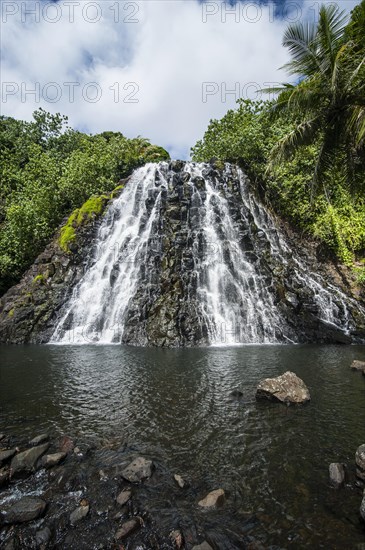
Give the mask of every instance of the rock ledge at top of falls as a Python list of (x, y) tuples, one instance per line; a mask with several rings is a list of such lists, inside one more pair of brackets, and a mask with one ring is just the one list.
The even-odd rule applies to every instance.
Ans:
[[(80, 312), (79, 303), (70, 308), (72, 295), (96, 263), (101, 245), (109, 246), (106, 238), (122, 219), (125, 206), (122, 199), (132, 185), (137, 189), (130, 223), (138, 209), (140, 214), (137, 236), (150, 227), (151, 233), (136, 258), (143, 258), (138, 262), (132, 254), (126, 260), (131, 266), (131, 257), (137, 283), (124, 311), (113, 320), (112, 327), (117, 327), (122, 318), (123, 328), (115, 332), (113, 341), (132, 345), (174, 347), (206, 345), (212, 343), (258, 343), (266, 342), (289, 343), (365, 343), (365, 297), (355, 288), (349, 272), (318, 254), (319, 245), (305, 243), (299, 236), (277, 222), (256, 196), (248, 179), (237, 167), (227, 164), (222, 168), (215, 163), (200, 165), (178, 161), (145, 166), (136, 171), (120, 196), (109, 202), (104, 214), (77, 229), (77, 237), (71, 249), (66, 252), (59, 245), (60, 230), (19, 283), (11, 289), (0, 299), (0, 343), (48, 343), (63, 319), (59, 332), (62, 337), (77, 335), (81, 327), (90, 327), (90, 335), (82, 330), (77, 343), (92, 343), (108, 329), (109, 304), (103, 304), (101, 286), (96, 284), (95, 298), (102, 303), (95, 328), (85, 323), (76, 323), (75, 318)], [(129, 281), (120, 256), (128, 245), (119, 247), (117, 256), (98, 273), (109, 286), (112, 304), (119, 304), (123, 299), (115, 293), (122, 279)], [(208, 306), (201, 301), (211, 294), (206, 287), (210, 280), (211, 269), (220, 264), (224, 300), (218, 299)], [(220, 322), (212, 327), (210, 309)], [(109, 215), (112, 223), (104, 227)], [(75, 341), (57, 340), (67, 344)]]
[(269, 378), (265, 379), (258, 384), (256, 395), (256, 399), (266, 399), (274, 401), (277, 401), (288, 404), (304, 404), (310, 400), (310, 394), (308, 389), (304, 382), (294, 372), (287, 371), (282, 375), (275, 378)]

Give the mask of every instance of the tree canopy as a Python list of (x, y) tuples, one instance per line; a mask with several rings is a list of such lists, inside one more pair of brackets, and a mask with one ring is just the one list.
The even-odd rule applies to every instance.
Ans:
[(8, 117), (0, 117), (0, 175), (1, 179), (0, 198), (0, 294), (16, 283), (50, 239), (63, 218), (82, 205), (91, 195), (111, 192), (117, 185), (119, 180), (126, 177), (137, 167), (149, 162), (155, 162), (168, 159), (169, 155), (164, 149), (150, 144), (149, 140), (139, 137), (129, 140), (119, 132), (107, 132), (97, 135), (88, 135), (69, 128), (67, 117), (58, 114), (52, 115), (39, 108), (33, 115), (33, 121), (27, 122)]
[(231, 110), (220, 120), (212, 120), (203, 138), (192, 149), (192, 159), (198, 161), (207, 161), (214, 157), (223, 161), (235, 161), (247, 171), (257, 189), (274, 210), (290, 221), (293, 226), (322, 241), (343, 262), (353, 267), (360, 281), (365, 283), (365, 41), (365, 0), (353, 10), (349, 23), (335, 5), (321, 6), (319, 22), (315, 25), (301, 23), (288, 26), (282, 44), (289, 49), (291, 59), (284, 69), (296, 78), (296, 84), (286, 84), (276, 89), (277, 99), (270, 102), (239, 100), (237, 109)]

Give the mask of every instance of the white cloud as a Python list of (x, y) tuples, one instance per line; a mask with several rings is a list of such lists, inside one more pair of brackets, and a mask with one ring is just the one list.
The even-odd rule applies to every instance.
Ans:
[[(2, 2), (2, 85), (12, 82), (19, 88), (19, 93), (2, 98), (2, 114), (30, 120), (32, 111), (40, 106), (52, 112), (58, 111), (69, 116), (71, 125), (93, 133), (108, 130), (118, 130), (129, 136), (142, 135), (168, 148), (173, 157), (186, 157), (189, 149), (203, 134), (210, 119), (220, 117), (235, 104), (235, 94), (227, 94), (222, 101), (221, 91), (235, 89), (236, 83), (243, 94), (255, 98), (255, 90), (270, 83), (285, 80), (285, 75), (277, 69), (287, 61), (287, 54), (281, 45), (281, 38), (288, 21), (273, 19), (273, 5), (264, 7), (240, 4), (235, 15), (225, 14), (220, 0), (202, 5), (196, 1), (156, 0), (129, 2), (102, 1), (98, 3), (85, 1), (74, 2), (74, 22), (70, 22), (70, 2), (61, 1), (56, 8), (48, 3), (42, 15), (43, 2), (27, 1), (28, 9), (35, 6), (40, 10), (39, 22), (31, 15), (25, 16), (21, 9), (25, 2)], [(42, 99), (38, 104), (30, 93), (21, 99), (21, 86), (33, 87), (36, 82), (52, 96), (57, 88), (43, 87), (52, 81), (58, 84), (59, 101), (51, 103)], [(95, 103), (91, 103), (95, 89), (88, 84), (97, 82), (103, 96)], [(203, 82), (216, 83), (207, 89), (214, 91), (214, 95), (207, 95), (205, 103), (202, 98)], [(315, 17), (310, 11), (311, 3), (298, 13), (298, 17)], [(71, 103), (68, 82), (76, 82), (80, 85), (74, 88), (75, 101)], [(358, 2), (345, 0), (347, 10)], [(59, 21), (51, 24), (50, 19), (59, 17)], [(119, 87), (119, 101), (114, 100)], [(19, 12), (12, 16), (11, 11), (17, 8)], [(90, 21), (101, 17), (96, 23)]]

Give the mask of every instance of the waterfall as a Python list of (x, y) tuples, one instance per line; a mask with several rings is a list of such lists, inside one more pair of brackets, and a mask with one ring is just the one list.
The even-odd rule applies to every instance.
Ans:
[(94, 248), (83, 277), (73, 290), (72, 296), (62, 311), (51, 341), (55, 343), (83, 344), (88, 343), (110, 344), (123, 342), (138, 345), (160, 345), (171, 346), (209, 344), (215, 345), (232, 344), (321, 341), (317, 330), (322, 332), (322, 341), (330, 341), (333, 334), (347, 336), (353, 328), (353, 320), (347, 304), (352, 300), (338, 288), (327, 283), (294, 253), (274, 218), (251, 191), (248, 179), (241, 170), (227, 163), (222, 171), (211, 165), (174, 161), (170, 163), (149, 164), (135, 171), (120, 196), (111, 203), (98, 230)]

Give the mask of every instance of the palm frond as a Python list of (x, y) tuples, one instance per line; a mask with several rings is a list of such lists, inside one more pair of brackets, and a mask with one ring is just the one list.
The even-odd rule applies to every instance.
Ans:
[(317, 58), (316, 33), (316, 26), (308, 22), (306, 23), (298, 23), (289, 25), (284, 34), (283, 41), (283, 46), (287, 48), (293, 60), (282, 67), (290, 74), (301, 74), (305, 76), (311, 76), (315, 71), (320, 69), (320, 65)]
[(347, 18), (344, 11), (341, 11), (337, 5), (332, 4), (328, 6), (322, 5), (320, 10), (317, 35), (317, 39), (320, 46), (320, 55), (322, 72), (330, 71), (332, 74), (335, 64), (336, 56), (340, 43), (342, 39)]
[(270, 156), (270, 165), (271, 167), (277, 164), (283, 160), (287, 160), (293, 156), (293, 155), (300, 146), (310, 144), (315, 138), (320, 127), (321, 121), (321, 117), (316, 117), (309, 120), (306, 120), (298, 124), (296, 128), (279, 140), (272, 150)]

